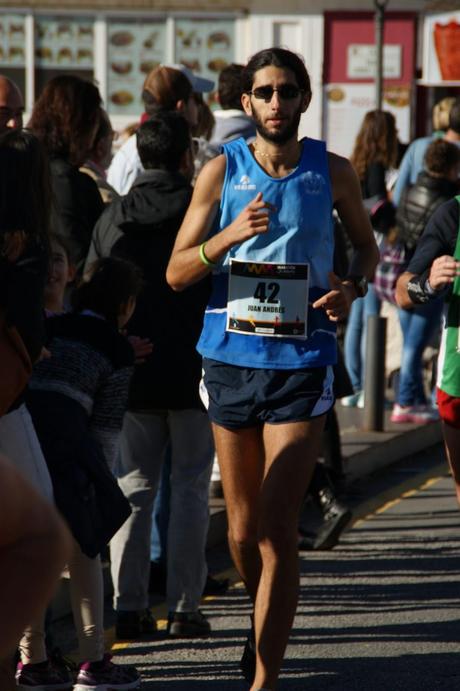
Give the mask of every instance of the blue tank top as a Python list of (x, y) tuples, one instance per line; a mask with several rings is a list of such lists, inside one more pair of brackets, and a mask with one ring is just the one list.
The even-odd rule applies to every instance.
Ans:
[[(271, 213), (269, 230), (233, 247), (221, 260), (213, 272), (213, 289), (205, 314), (203, 329), (197, 347), (201, 356), (230, 364), (246, 367), (274, 369), (296, 369), (336, 364), (336, 345), (335, 326), (326, 316), (323, 309), (314, 310), (310, 305), (329, 290), (328, 273), (333, 267), (334, 238), (332, 216), (332, 197), (326, 148), (324, 142), (307, 138), (302, 140), (303, 148), (298, 166), (292, 173), (281, 178), (272, 178), (258, 165), (244, 139), (235, 140), (222, 147), (226, 158), (226, 170), (219, 212), (210, 235), (216, 234), (229, 225), (260, 190), (263, 194), (263, 198), (275, 206), (277, 211)], [(310, 269), (307, 327), (307, 338), (274, 337), (244, 334), (226, 330), (227, 318), (228, 276), (230, 259), (255, 262), (284, 263), (308, 263)]]

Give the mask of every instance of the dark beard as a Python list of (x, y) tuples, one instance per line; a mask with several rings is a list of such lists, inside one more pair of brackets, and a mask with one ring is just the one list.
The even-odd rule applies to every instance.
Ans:
[(252, 118), (254, 121), (258, 134), (264, 139), (276, 144), (285, 144), (297, 133), (302, 112), (300, 109), (293, 117), (293, 119), (286, 125), (285, 129), (274, 133), (267, 130), (263, 125), (254, 109), (252, 109)]

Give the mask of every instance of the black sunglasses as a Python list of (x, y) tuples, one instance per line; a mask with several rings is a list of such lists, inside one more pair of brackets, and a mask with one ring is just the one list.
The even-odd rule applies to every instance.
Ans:
[(297, 98), (304, 91), (294, 84), (282, 84), (278, 89), (268, 85), (257, 87), (248, 93), (257, 99), (267, 101), (265, 102), (270, 102), (273, 96), (274, 92), (278, 93), (280, 99), (285, 100), (291, 100)]

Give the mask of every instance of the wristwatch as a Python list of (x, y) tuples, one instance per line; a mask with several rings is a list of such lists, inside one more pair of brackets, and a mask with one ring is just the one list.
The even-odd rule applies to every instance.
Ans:
[(368, 281), (366, 277), (362, 275), (347, 275), (344, 280), (350, 282), (353, 286), (355, 290), (357, 297), (362, 298), (367, 294), (368, 290)]

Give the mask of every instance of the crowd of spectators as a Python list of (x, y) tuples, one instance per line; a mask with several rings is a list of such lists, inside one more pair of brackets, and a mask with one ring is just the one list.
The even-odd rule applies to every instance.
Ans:
[[(1, 592), (21, 586), (26, 613), (18, 608), (9, 640), (0, 639), (0, 654), (7, 655), (16, 643), (20, 653), (15, 682), (22, 689), (131, 689), (141, 681), (136, 668), (112, 662), (104, 648), (102, 567), (100, 556), (110, 543), (117, 637), (132, 640), (155, 632), (156, 625), (149, 608), (152, 553), (161, 565), (168, 608), (168, 636), (177, 637), (208, 636), (212, 625), (200, 609), (200, 599), (209, 583), (205, 551), (209, 517), (208, 501), (211, 473), (219, 484), (209, 419), (199, 393), (202, 361), (196, 350), (210, 287), (207, 279), (178, 294), (166, 284), (166, 270), (176, 237), (190, 202), (196, 170), (219, 153), (221, 145), (240, 136), (251, 143), (256, 126), (241, 107), (241, 65), (230, 65), (221, 72), (213, 105), (208, 97), (216, 86), (181, 65), (161, 66), (148, 73), (142, 92), (145, 114), (112, 158), (115, 133), (95, 84), (65, 73), (50, 80), (38, 98), (23, 130), (23, 98), (15, 83), (0, 75), (0, 327), (18, 336), (10, 362), (21, 362), (26, 374), (0, 411), (0, 452), (10, 460), (0, 466), (2, 493), (11, 484), (30, 507), (28, 525), (14, 524), (14, 538), (30, 531), (30, 563), (41, 562), (32, 545), (40, 536), (46, 541), (47, 561), (37, 565), (36, 592), (25, 598), (18, 566), (2, 561)], [(430, 219), (460, 192), (460, 98), (443, 100), (435, 109), (435, 132), (411, 144), (399, 165), (395, 117), (384, 111), (372, 111), (365, 116), (351, 157), (379, 243), (401, 243), (412, 278), (422, 262), (409, 263)], [(428, 343), (437, 347), (442, 329), (440, 315), (448, 279), (434, 281), (430, 300), (411, 301), (399, 287), (399, 307), (392, 306), (401, 326), (403, 346), (391, 417), (393, 423), (424, 423), (440, 416), (423, 369), (423, 354)], [(338, 499), (344, 481), (337, 419), (331, 414), (323, 442), (327, 464), (319, 463), (311, 489), (325, 517), (319, 538), (300, 530), (301, 549), (332, 548), (352, 515)], [(54, 664), (46, 638), (45, 616), (54, 581), (65, 562), (69, 566), (73, 612), (81, 660), (75, 679), (66, 667)], [(352, 386), (337, 394), (343, 405), (363, 407), (366, 326), (368, 315), (379, 315), (381, 303), (371, 283), (367, 296), (354, 301), (345, 330), (345, 366)], [(457, 438), (446, 421), (446, 441), (453, 471), (459, 478)], [(388, 185), (400, 167), (394, 192)], [(9, 604), (0, 599), (3, 620)], [(452, 240), (444, 253), (453, 254)]]

